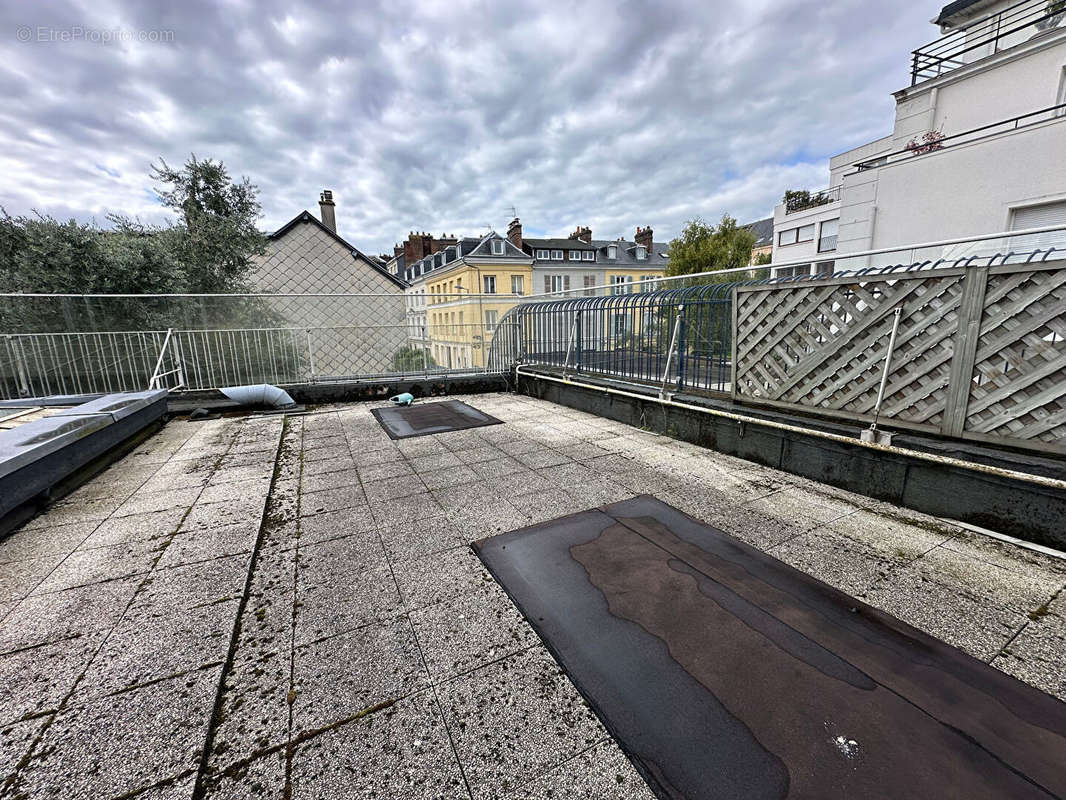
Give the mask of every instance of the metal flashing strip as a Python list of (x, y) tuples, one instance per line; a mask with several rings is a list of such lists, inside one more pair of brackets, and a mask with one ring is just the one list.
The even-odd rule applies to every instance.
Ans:
[(479, 541), (474, 547), (660, 798), (851, 797), (905, 798), (949, 795), (976, 799), (1066, 797), (1066, 707), (1060, 701), (647, 495)]

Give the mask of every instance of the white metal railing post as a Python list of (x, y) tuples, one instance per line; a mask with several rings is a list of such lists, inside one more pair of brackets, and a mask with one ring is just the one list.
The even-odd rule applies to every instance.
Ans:
[(160, 372), (165, 355), (173, 333), (173, 328), (168, 328), (161, 348), (158, 356), (152, 376), (149, 382), (148, 389), (152, 390), (156, 389), (160, 377)]
[(673, 358), (676, 347), (684, 311), (684, 304), (678, 306), (678, 311), (675, 323), (663, 376), (662, 384), (659, 393), (659, 400), (667, 399), (666, 386), (668, 381)]
[(885, 358), (884, 366), (874, 410), (874, 418), (869, 430), (876, 433), (879, 415), (883, 400), (888, 377), (891, 367), (891, 363), (901, 317), (902, 307), (897, 307), (894, 311), (894, 316), (892, 329)]
[(24, 397), (30, 396), (32, 392), (30, 388), (21, 341), (16, 339), (12, 336), (8, 335), (9, 344), (15, 360), (16, 370), (18, 375), (20, 387), (20, 395)]
[(573, 321), (568, 339), (568, 345), (564, 362), (564, 376), (569, 374), (570, 359), (574, 349), (575, 337), (579, 324), (581, 311), (577, 310)]

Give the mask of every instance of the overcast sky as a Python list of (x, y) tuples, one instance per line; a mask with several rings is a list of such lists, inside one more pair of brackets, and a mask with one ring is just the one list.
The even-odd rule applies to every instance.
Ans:
[(656, 240), (668, 241), (694, 215), (714, 220), (727, 211), (744, 222), (769, 215), (785, 188), (824, 188), (829, 156), (889, 133), (893, 114), (892, 91), (908, 85), (909, 52), (938, 34), (929, 22), (942, 3), (871, 0), (707, 0), (677, 4), (596, 0), (560, 3), (448, 2), (233, 2), (110, 0), (43, 2), (0, 0), (0, 176), (0, 204), (12, 215), (38, 211), (87, 221), (115, 211), (158, 222), (167, 218), (152, 194), (148, 165), (159, 156), (176, 165), (191, 153), (223, 160), (234, 176), (247, 175), (260, 187), (264, 230), (273, 230), (305, 208), (316, 211), (321, 188), (335, 191), (339, 232), (366, 252), (386, 251), (412, 229), (463, 234), (505, 229), (514, 205), (528, 234), (565, 235), (578, 224), (591, 226), (595, 238), (632, 237), (637, 225), (652, 225)]

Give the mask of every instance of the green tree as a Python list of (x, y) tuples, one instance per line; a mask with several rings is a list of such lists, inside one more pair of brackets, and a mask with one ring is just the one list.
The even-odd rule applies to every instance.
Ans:
[[(671, 241), (669, 249), (670, 257), (666, 272), (668, 276), (683, 275), (744, 267), (750, 263), (755, 236), (751, 231), (738, 226), (735, 219), (726, 214), (716, 226), (711, 226), (698, 217), (687, 222), (680, 236)], [(737, 275), (724, 275), (719, 278), (724, 282), (740, 279)]]
[(263, 252), (266, 240), (256, 226), (261, 213), (257, 187), (245, 176), (238, 182), (232, 181), (224, 164), (210, 159), (201, 161), (193, 154), (180, 169), (171, 168), (162, 158), (158, 166), (152, 165), (151, 178), (163, 183), (163, 188), (155, 190), (162, 204), (180, 214), (183, 234), (179, 242), (179, 250), (187, 284), (194, 287), (196, 292), (220, 292), (242, 287), (252, 267), (252, 257)]
[(433, 357), (426, 349), (405, 346), (395, 352), (393, 358), (392, 367), (394, 372), (405, 373), (420, 371), (425, 367), (432, 368), (438, 366)]

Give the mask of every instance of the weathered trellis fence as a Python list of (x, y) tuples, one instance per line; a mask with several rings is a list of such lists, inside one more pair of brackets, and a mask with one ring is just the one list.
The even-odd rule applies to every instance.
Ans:
[(743, 285), (734, 287), (735, 337), (733, 396), (737, 401), (811, 412), (859, 422), (874, 422), (877, 397), (885, 365), (895, 309), (902, 309), (878, 421), (893, 427), (1056, 453), (1066, 453), (1066, 260), (847, 275), (801, 281)]

